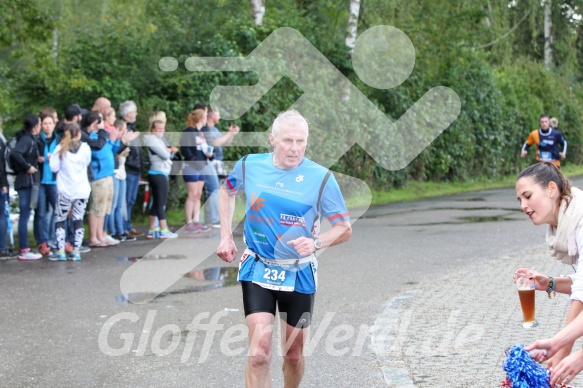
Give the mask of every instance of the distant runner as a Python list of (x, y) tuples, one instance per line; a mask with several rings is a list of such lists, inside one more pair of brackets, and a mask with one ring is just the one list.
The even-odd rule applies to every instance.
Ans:
[[(526, 157), (529, 147), (536, 143), (537, 148), (536, 161), (550, 162), (560, 168), (560, 159), (565, 159), (567, 150), (567, 143), (560, 131), (556, 128), (550, 127), (550, 120), (548, 115), (542, 114), (539, 119), (540, 127), (532, 131), (528, 137), (522, 148), (521, 155), (522, 158)], [(560, 151), (559, 144), (563, 146), (562, 152)]]

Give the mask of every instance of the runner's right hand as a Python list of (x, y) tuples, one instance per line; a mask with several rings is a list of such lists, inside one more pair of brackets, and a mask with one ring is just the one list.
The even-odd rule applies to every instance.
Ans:
[(236, 246), (232, 238), (227, 240), (221, 240), (221, 241), (217, 250), (217, 255), (223, 260), (228, 263), (232, 262), (237, 256), (237, 250)]

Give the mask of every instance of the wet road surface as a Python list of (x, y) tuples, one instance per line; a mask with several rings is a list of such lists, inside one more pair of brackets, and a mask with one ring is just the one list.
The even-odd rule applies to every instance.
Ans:
[[(218, 242), (218, 230), (204, 235), (188, 235), (159, 246), (161, 240), (151, 241), (143, 239), (108, 248), (94, 249), (79, 262), (19, 262), (15, 260), (0, 262), (0, 380), (3, 386), (181, 386), (210, 387), (243, 386), (247, 344), (240, 289), (236, 282), (236, 263), (226, 264), (212, 254), (195, 268), (184, 272), (178, 282), (148, 303), (133, 304), (121, 292), (120, 282), (125, 270), (143, 260), (162, 276), (164, 269), (188, 259), (189, 252), (214, 250)], [(371, 208), (353, 224), (353, 238), (347, 243), (324, 251), (319, 258), (319, 283), (304, 386), (335, 387), (378, 387), (387, 386), (370, 338), (372, 327), (386, 304), (401, 294), (404, 288), (421, 282), (434, 281), (436, 289), (448, 286), (439, 280), (449, 273), (474, 263), (483, 263), (540, 245), (544, 240), (545, 227), (534, 227), (520, 210), (513, 189), (501, 189)], [(275, 351), (272, 369), (273, 386), (283, 386), (280, 369), (281, 357)], [(360, 216), (359, 209), (351, 209), (352, 214)], [(242, 243), (238, 234), (237, 244), (241, 252)]]

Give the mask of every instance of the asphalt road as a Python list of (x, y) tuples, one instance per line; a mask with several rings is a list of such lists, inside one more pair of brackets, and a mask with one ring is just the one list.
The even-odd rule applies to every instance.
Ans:
[[(83, 387), (88, 386), (233, 387), (244, 386), (246, 339), (240, 289), (235, 280), (235, 264), (226, 265), (212, 254), (193, 270), (187, 267), (189, 256), (213, 251), (218, 243), (218, 231), (204, 235), (186, 236), (167, 242), (140, 240), (109, 248), (95, 249), (78, 262), (19, 262), (15, 260), (0, 262), (0, 386)], [(319, 258), (319, 286), (308, 354), (308, 363), (303, 387), (387, 387), (371, 337), (375, 321), (388, 304), (398, 299), (404, 290), (433, 281), (436, 290), (448, 286), (440, 280), (450, 273), (476, 263), (483, 263), (540, 245), (543, 241), (545, 227), (534, 227), (520, 210), (513, 189), (484, 191), (430, 200), (376, 207), (366, 210), (350, 209), (356, 219), (350, 242), (324, 251)], [(178, 282), (148, 303), (130, 303), (122, 293), (124, 271), (137, 263), (148, 266), (153, 277), (164, 278), (169, 268), (187, 268)], [(280, 369), (281, 358), (275, 349), (271, 373), (275, 386), (283, 386)], [(133, 301), (149, 292), (141, 289), (128, 296)], [(135, 261), (146, 254), (149, 259)]]

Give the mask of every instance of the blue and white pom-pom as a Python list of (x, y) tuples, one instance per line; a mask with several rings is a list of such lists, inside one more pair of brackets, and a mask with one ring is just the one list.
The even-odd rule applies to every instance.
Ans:
[(503, 367), (507, 374), (507, 379), (502, 383), (502, 387), (523, 388), (534, 388), (532, 387), (544, 388), (549, 387), (550, 374), (547, 370), (530, 357), (529, 353), (525, 350), (523, 345), (517, 345), (506, 351), (507, 356), (507, 360), (503, 363)]

